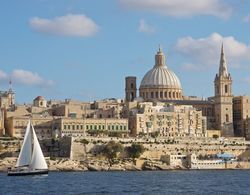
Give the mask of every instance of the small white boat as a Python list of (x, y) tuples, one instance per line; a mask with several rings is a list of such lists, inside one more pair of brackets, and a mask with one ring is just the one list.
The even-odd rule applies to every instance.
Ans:
[(48, 174), (48, 167), (43, 154), (39, 143), (33, 126), (29, 120), (26, 130), (21, 150), (14, 170), (9, 169), (7, 175), (10, 176), (16, 176), (33, 175), (44, 174)]

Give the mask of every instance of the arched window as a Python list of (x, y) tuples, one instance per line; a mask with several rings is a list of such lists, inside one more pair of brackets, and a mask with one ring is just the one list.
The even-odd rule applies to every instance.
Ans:
[(151, 92), (151, 98), (154, 98), (154, 92)]
[(226, 114), (226, 122), (229, 122), (229, 116), (230, 115)]
[(167, 98), (167, 92), (165, 92), (165, 98)]
[(135, 88), (134, 87), (133, 83), (131, 83), (131, 89)]
[(171, 92), (169, 92), (169, 98), (171, 98)]
[(228, 85), (225, 85), (225, 93), (228, 93)]

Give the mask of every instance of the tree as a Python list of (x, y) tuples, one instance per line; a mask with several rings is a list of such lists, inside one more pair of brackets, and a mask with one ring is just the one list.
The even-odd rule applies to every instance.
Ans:
[(108, 159), (111, 166), (113, 163), (115, 158), (116, 159), (118, 156), (118, 154), (124, 151), (124, 148), (122, 144), (118, 143), (116, 143), (115, 141), (111, 141), (107, 143), (104, 148), (102, 152)]
[(154, 131), (156, 132), (152, 132), (151, 135), (152, 138), (157, 138), (159, 136), (160, 132), (158, 131)]
[(81, 139), (83, 140), (80, 140), (80, 144), (81, 143), (85, 145), (86, 145), (90, 142), (89, 141), (85, 139)]
[(129, 156), (134, 159), (137, 158), (141, 157), (140, 156), (145, 150), (144, 146), (140, 144), (137, 144), (133, 143), (129, 148), (128, 146), (128, 150), (127, 148)]
[(214, 135), (212, 137), (216, 139), (220, 137), (216, 134), (212, 134)]

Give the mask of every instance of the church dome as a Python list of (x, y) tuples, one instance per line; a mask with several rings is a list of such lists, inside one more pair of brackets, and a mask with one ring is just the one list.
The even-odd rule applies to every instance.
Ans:
[(165, 66), (163, 67), (155, 67), (147, 72), (143, 78), (141, 82), (141, 87), (166, 87), (171, 88), (182, 89), (181, 84), (178, 78), (175, 74), (175, 73), (170, 70)]
[(155, 64), (153, 68), (146, 73), (141, 82), (140, 89), (140, 96), (144, 98), (145, 99), (157, 99), (161, 100), (178, 99), (182, 99), (182, 87), (179, 79), (174, 72), (169, 69), (166, 65), (165, 58), (165, 56), (162, 51), (160, 47), (155, 57)]

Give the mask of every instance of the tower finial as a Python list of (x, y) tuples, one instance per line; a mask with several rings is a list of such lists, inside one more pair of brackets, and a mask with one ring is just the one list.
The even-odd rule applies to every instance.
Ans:
[(162, 52), (161, 44), (159, 44), (159, 48), (158, 51), (161, 52)]
[(12, 92), (12, 81), (10, 76), (9, 81), (9, 92)]

